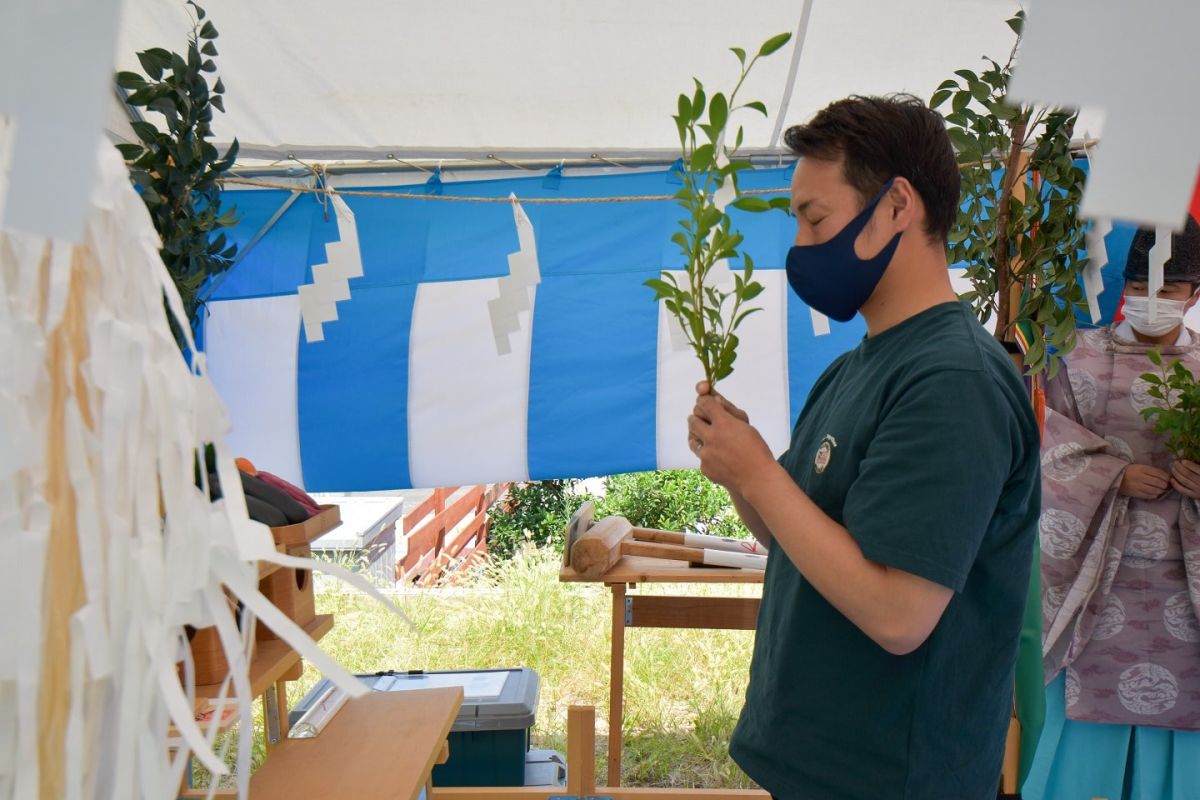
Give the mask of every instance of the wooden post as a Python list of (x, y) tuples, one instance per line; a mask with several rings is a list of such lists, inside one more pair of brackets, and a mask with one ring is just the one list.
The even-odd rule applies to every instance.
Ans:
[[(46, 472), (45, 495), (50, 507), (50, 525), (44, 565), (42, 627), (44, 635), (38, 703), (38, 776), (40, 797), (64, 797), (66, 778), (64, 747), (71, 702), (71, 617), (86, 603), (81, 556), (76, 525), (76, 499), (70, 476), (70, 456), (67, 449), (65, 416), (68, 404), (76, 406), (84, 424), (90, 431), (94, 425), (81, 366), (89, 357), (86, 323), (86, 280), (83, 247), (74, 248), (67, 300), (60, 324), (49, 337), (45, 364), (50, 378), (50, 410), (46, 449)], [(43, 280), (48, 273), (50, 249), (46, 244), (40, 268)], [(7, 613), (19, 613), (18, 609), (9, 609)]]
[(567, 743), (568, 755), (568, 773), (567, 794), (582, 797), (596, 795), (595, 752), (595, 711), (593, 706), (569, 706), (568, 715)]
[(613, 594), (610, 666), (609, 754), (607, 777), (607, 785), (611, 787), (621, 786), (621, 771), (623, 736), (623, 684), (626, 584), (611, 584)]

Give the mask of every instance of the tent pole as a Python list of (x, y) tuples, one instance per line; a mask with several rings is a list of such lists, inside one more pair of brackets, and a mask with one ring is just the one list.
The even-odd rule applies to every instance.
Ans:
[(785, 114), (791, 102), (798, 70), (798, 65), (802, 54), (810, 19), (812, 7), (814, 0), (804, 0), (800, 19), (794, 41), (793, 51), (788, 76), (780, 106), (777, 114), (769, 148), (773, 149), (778, 146), (783, 128)]
[(303, 192), (293, 191), (272, 216), (238, 252), (229, 268), (215, 278), (199, 298), (198, 305), (204, 305), (239, 263), (269, 231), (273, 226), (290, 207)]

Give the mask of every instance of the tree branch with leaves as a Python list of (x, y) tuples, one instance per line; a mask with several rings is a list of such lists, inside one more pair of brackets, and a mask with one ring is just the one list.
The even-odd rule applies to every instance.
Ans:
[[(741, 210), (756, 212), (788, 207), (787, 197), (770, 199), (743, 196), (738, 186), (738, 174), (753, 167), (749, 162), (736, 158), (744, 138), (744, 127), (738, 126), (731, 146), (726, 141), (734, 113), (747, 108), (768, 116), (766, 105), (758, 100), (740, 102), (739, 94), (746, 79), (757, 62), (782, 48), (792, 38), (789, 32), (769, 38), (748, 61), (744, 48), (730, 48), (741, 66), (738, 81), (728, 95), (718, 92), (708, 98), (704, 85), (696, 78), (693, 94), (679, 94), (675, 120), (683, 159), (683, 188), (673, 196), (685, 213), (671, 239), (685, 257), (686, 271), (682, 284), (670, 270), (646, 283), (681, 326), (688, 343), (700, 361), (706, 379), (712, 386), (732, 373), (739, 341), (735, 332), (746, 318), (761, 309), (745, 305), (763, 292), (763, 286), (753, 279), (754, 264), (749, 254), (739, 249), (745, 237), (733, 228), (725, 203)], [(735, 273), (732, 291), (713, 284), (712, 271), (719, 262), (742, 258), (741, 274)]]
[(1072, 110), (1009, 104), (1007, 90), (1024, 23), (1023, 10), (1007, 22), (1018, 37), (1005, 65), (988, 58), (989, 68), (978, 73), (964, 69), (938, 87), (929, 103), (935, 110), (950, 102), (950, 112), (945, 115), (949, 135), (957, 152), (962, 176), (962, 205), (948, 238), (950, 263), (963, 263), (973, 288), (960, 297), (971, 304), (982, 324), (997, 318), (996, 338), (1013, 342), (1020, 327), (1031, 340), (1024, 361), (1029, 373), (1057, 374), (1058, 360), (1076, 346), (1076, 309), (1087, 310), (1083, 284), (1085, 224), (1079, 215), (1086, 175), (1075, 163), (1071, 144), (1078, 112)]
[(221, 213), (221, 176), (233, 166), (239, 149), (236, 138), (222, 156), (211, 142), (214, 110), (223, 111), (224, 84), (215, 76), (218, 32), (199, 4), (187, 2), (194, 12), (192, 29), (184, 55), (155, 47), (136, 54), (145, 74), (127, 71), (116, 73), (117, 85), (128, 92), (127, 104), (161, 116), (165, 130), (144, 119), (131, 123), (140, 143), (118, 144), (162, 241), (161, 256), (180, 293), (189, 321), (195, 318), (198, 292), (208, 278), (230, 268), (237, 249), (220, 230), (238, 222), (234, 208)]

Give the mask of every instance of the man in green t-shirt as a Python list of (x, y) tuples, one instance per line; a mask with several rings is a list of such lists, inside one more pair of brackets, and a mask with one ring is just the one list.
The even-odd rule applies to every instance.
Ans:
[(861, 312), (869, 332), (858, 347), (838, 358), (816, 382), (794, 428), (789, 449), (777, 461), (742, 411), (701, 383), (688, 437), (705, 476), (726, 487), (749, 530), (770, 549), (746, 702), (729, 749), (734, 759), (758, 783), (782, 800), (990, 800), (996, 797), (1012, 696), (1014, 664), (1039, 514), (1039, 435), (1022, 379), (1005, 350), (958, 300), (948, 278), (945, 243), (959, 203), (959, 171), (942, 119), (914, 97), (839, 100), (787, 134), (786, 142), (799, 158), (790, 189), (798, 236), (786, 262), (790, 285), (810, 307), (842, 322)]

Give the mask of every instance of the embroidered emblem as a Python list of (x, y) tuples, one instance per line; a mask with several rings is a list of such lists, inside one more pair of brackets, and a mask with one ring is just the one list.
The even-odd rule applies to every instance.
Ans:
[(832, 457), (833, 450), (837, 445), (836, 439), (831, 435), (827, 434), (824, 438), (817, 452), (814, 462), (815, 470), (817, 474), (823, 473), (828, 466)]

